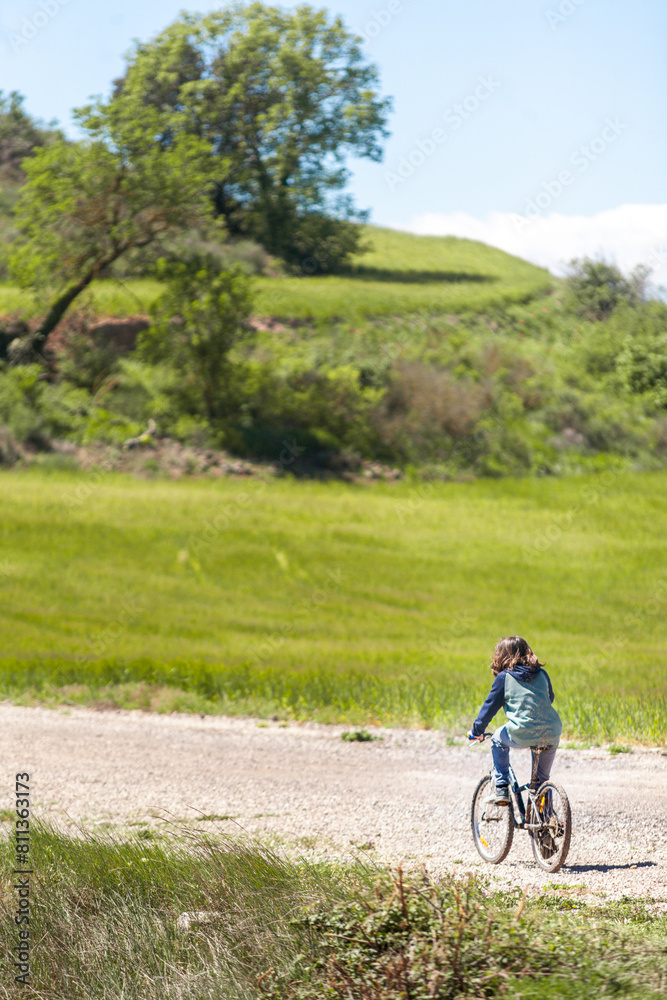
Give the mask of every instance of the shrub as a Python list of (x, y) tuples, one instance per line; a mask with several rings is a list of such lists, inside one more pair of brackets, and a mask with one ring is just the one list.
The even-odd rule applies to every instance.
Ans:
[[(215, 839), (189, 828), (177, 838), (169, 835), (159, 819), (130, 836), (119, 831), (103, 834), (78, 828), (76, 838), (39, 823), (31, 825), (31, 936), (34, 943), (29, 991), (37, 996), (89, 1000), (120, 996), (128, 1000), (185, 1000), (204, 998), (287, 1000), (406, 1000), (479, 1000), (498, 997), (657, 997), (666, 971), (664, 922), (644, 900), (625, 898), (590, 907), (581, 899), (579, 886), (549, 883), (537, 894), (527, 891), (490, 892), (485, 879), (444, 875), (435, 879), (424, 868), (408, 873), (365, 864), (288, 859), (255, 840), (233, 840), (216, 830)], [(1, 876), (8, 887), (15, 883), (14, 838), (7, 835), (0, 847)], [(0, 926), (0, 942), (7, 957), (16, 950), (16, 925), (8, 918)], [(10, 983), (4, 992), (8, 998), (22, 995), (22, 985)], [(225, 822), (230, 816), (201, 815), (200, 820)], [(17, 899), (7, 888), (6, 908)]]
[(358, 369), (351, 365), (323, 366), (300, 362), (275, 371), (275, 367), (253, 363), (246, 365), (243, 383), (244, 402), (241, 422), (233, 422), (242, 447), (268, 458), (277, 458), (283, 450), (285, 439), (294, 439), (302, 456), (307, 459), (320, 452), (339, 452), (347, 450), (366, 456), (372, 456), (379, 446), (369, 418), (383, 391), (361, 383)]
[(617, 362), (617, 370), (621, 384), (628, 393), (642, 395), (649, 406), (656, 409), (667, 409), (667, 329), (663, 334), (643, 341), (627, 340)]
[(15, 340), (25, 338), (30, 330), (29, 324), (24, 320), (17, 316), (10, 316), (6, 317), (0, 317), (0, 360), (4, 361), (8, 359), (10, 346)]
[(622, 302), (636, 307), (646, 300), (646, 284), (649, 270), (642, 266), (637, 267), (627, 278), (618, 267), (601, 259), (597, 260), (586, 257), (572, 260), (570, 264), (570, 272), (566, 280), (569, 303), (577, 314), (588, 319), (599, 320), (606, 320)]
[(341, 735), (341, 740), (347, 742), (368, 742), (382, 739), (382, 737), (374, 736), (365, 729), (361, 728), (356, 730), (348, 731), (344, 731)]
[(86, 390), (73, 387), (67, 383), (53, 385), (46, 380), (41, 366), (34, 364), (0, 369), (0, 422), (17, 441), (37, 450), (50, 450), (52, 439), (71, 438), (83, 443), (97, 439), (120, 443), (138, 432), (139, 428), (122, 415), (107, 411), (96, 405)]
[(451, 458), (455, 444), (469, 438), (483, 410), (490, 402), (489, 388), (467, 380), (454, 378), (448, 371), (430, 368), (419, 362), (398, 362), (394, 368), (388, 390), (374, 414), (373, 421), (385, 456), (398, 456), (407, 461), (433, 460)]
[(36, 365), (6, 368), (0, 374), (0, 421), (19, 442), (29, 444), (39, 448), (48, 448), (50, 431), (54, 428), (45, 413), (47, 389), (46, 384), (41, 380), (42, 370)]
[(192, 398), (197, 400), (197, 410), (213, 425), (234, 413), (235, 407), (233, 369), (229, 356), (231, 349), (249, 330), (246, 322), (250, 311), (251, 301), (248, 280), (239, 267), (221, 271), (217, 258), (209, 253), (195, 252), (181, 259), (162, 259), (156, 274), (167, 283), (167, 289), (154, 308), (152, 326), (139, 337), (138, 354), (141, 359), (154, 363), (166, 363), (194, 389)]
[(292, 246), (286, 253), (286, 260), (305, 275), (340, 272), (349, 264), (352, 257), (367, 250), (368, 246), (363, 244), (361, 227), (355, 222), (348, 219), (332, 218), (322, 213), (312, 212), (303, 216), (296, 222)]
[(153, 277), (160, 258), (169, 257), (183, 259), (194, 254), (208, 256), (216, 260), (220, 271), (228, 270), (238, 267), (247, 275), (265, 275), (272, 276), (281, 269), (279, 262), (272, 258), (260, 244), (245, 238), (218, 240), (194, 234), (189, 234), (164, 240), (158, 245), (132, 250), (111, 266), (102, 276), (118, 278)]

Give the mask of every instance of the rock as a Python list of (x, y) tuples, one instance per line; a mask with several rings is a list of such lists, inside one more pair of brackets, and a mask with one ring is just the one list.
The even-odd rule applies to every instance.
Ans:
[(151, 322), (149, 317), (138, 315), (126, 317), (111, 317), (105, 318), (91, 325), (89, 330), (91, 338), (96, 341), (111, 344), (119, 354), (126, 354), (134, 350), (138, 334), (149, 328)]
[(213, 923), (222, 916), (220, 913), (215, 911), (186, 911), (179, 915), (176, 922), (176, 928), (181, 933), (187, 933), (191, 927), (209, 924)]
[(142, 445), (153, 446), (153, 435), (156, 429), (155, 421), (151, 418), (145, 431), (140, 435), (134, 438), (129, 439), (123, 443), (123, 448), (126, 450), (130, 450)]

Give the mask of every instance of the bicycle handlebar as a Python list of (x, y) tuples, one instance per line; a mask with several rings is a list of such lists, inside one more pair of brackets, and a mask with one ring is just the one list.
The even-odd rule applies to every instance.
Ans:
[(469, 746), (475, 743), (482, 743), (493, 736), (493, 733), (489, 732), (485, 732), (479, 736), (473, 736), (469, 734), (468, 735)]

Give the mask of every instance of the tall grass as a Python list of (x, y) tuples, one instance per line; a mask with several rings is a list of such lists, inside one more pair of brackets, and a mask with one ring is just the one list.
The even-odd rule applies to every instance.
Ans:
[[(99, 836), (84, 832), (73, 840), (48, 827), (32, 826), (32, 852), (31, 977), (29, 995), (51, 1000), (118, 997), (146, 1000), (173, 998), (246, 998), (259, 996), (254, 980), (272, 966), (285, 967), (300, 937), (289, 921), (306, 907), (341, 900), (369, 879), (361, 867), (347, 869), (348, 884), (343, 890), (335, 867), (300, 862), (291, 864), (258, 843), (213, 842), (192, 834), (165, 842), (154, 837)], [(11, 984), (11, 951), (18, 939), (12, 919), (1, 920), (0, 937), (5, 958), (0, 997), (25, 996), (25, 986)], [(190, 933), (181, 933), (176, 923), (180, 913), (215, 913), (214, 923), (193, 927)], [(12, 880), (13, 857), (8, 843), (1, 848), (3, 881)], [(12, 911), (12, 889), (6, 890), (2, 900), (7, 917)]]
[(455, 280), (439, 279), (415, 283), (399, 279), (382, 281), (374, 280), (372, 273), (361, 272), (353, 276), (291, 277), (277, 279), (261, 278), (255, 280), (255, 311), (261, 315), (275, 315), (280, 317), (321, 320), (333, 318), (357, 321), (369, 316), (402, 315), (417, 312), (435, 314), (439, 313), (478, 312), (528, 301), (551, 287), (550, 279), (528, 274), (521, 280), (493, 276), (484, 281), (462, 277)]
[[(273, 666), (265, 669), (212, 667), (206, 664), (181, 662), (162, 664), (149, 661), (53, 662), (0, 661), (0, 693), (21, 703), (45, 702), (93, 705), (102, 703), (122, 708), (167, 711), (194, 711), (212, 714), (271, 716), (294, 720), (310, 719), (326, 723), (378, 724), (440, 729), (462, 733), (470, 725), (487, 691), (473, 684), (465, 685), (445, 678), (441, 681), (374, 676), (359, 672), (315, 671), (286, 672)], [(570, 692), (560, 690), (557, 705), (564, 722), (564, 736), (601, 744), (622, 739), (657, 745), (667, 743), (667, 697), (650, 698), (627, 694)]]
[[(148, 830), (134, 838), (81, 831), (74, 839), (46, 825), (32, 828), (31, 965), (29, 987), (12, 980), (13, 951), (19, 938), (12, 917), (17, 908), (11, 840), (0, 844), (0, 867), (3, 883), (0, 945), (4, 958), (0, 997), (32, 996), (45, 1000), (257, 1000), (318, 1000), (323, 997), (404, 1000), (407, 996), (460, 1000), (508, 996), (577, 998), (610, 993), (618, 997), (651, 998), (664, 982), (667, 923), (639, 901), (593, 908), (547, 887), (540, 897), (520, 900), (520, 893), (488, 893), (483, 880), (445, 876), (435, 880), (424, 871), (394, 872), (359, 864), (325, 864), (285, 858), (256, 842), (221, 840), (184, 832), (167, 836)], [(178, 921), (183, 913), (195, 916), (187, 927)]]

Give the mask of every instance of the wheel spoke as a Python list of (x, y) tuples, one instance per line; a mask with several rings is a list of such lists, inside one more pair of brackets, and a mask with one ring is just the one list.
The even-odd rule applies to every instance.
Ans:
[(536, 798), (537, 814), (543, 821), (541, 828), (532, 831), (533, 849), (534, 856), (540, 866), (549, 871), (557, 871), (564, 862), (569, 849), (571, 830), (571, 817), (568, 799), (563, 789), (547, 781)]
[(513, 834), (513, 817), (509, 806), (486, 801), (490, 790), (490, 781), (487, 776), (480, 782), (473, 798), (471, 816), (473, 836), (477, 850), (485, 861), (498, 864), (507, 854), (510, 848)]

